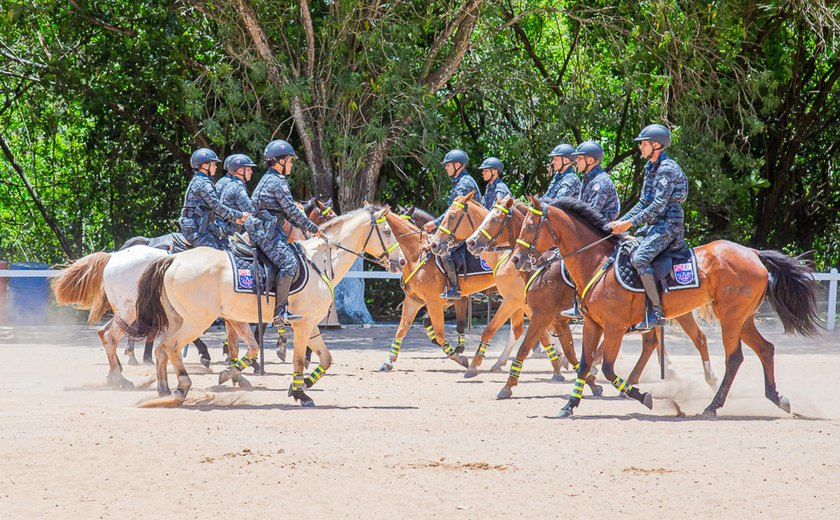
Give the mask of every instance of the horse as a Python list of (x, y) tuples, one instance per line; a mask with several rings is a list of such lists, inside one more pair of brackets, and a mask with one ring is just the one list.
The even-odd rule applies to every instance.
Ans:
[[(528, 281), (522, 283), (522, 291), (515, 287), (509, 291), (510, 299), (530, 310), (528, 330), (517, 355), (516, 363), (520, 368), (535, 342), (548, 328), (553, 329), (567, 358), (574, 366), (578, 363), (574, 349), (568, 317), (562, 316), (560, 312), (572, 305), (574, 290), (563, 280), (562, 263), (548, 261), (544, 268), (526, 273)], [(453, 229), (459, 240), (466, 230), (472, 229), (471, 234), (465, 238), (468, 249), (472, 254), (481, 254), (493, 249), (512, 250), (515, 238), (520, 235), (525, 213), (529, 211), (527, 206), (508, 197), (500, 201), (489, 211), (474, 201), (468, 208), (475, 208), (464, 226), (465, 231)], [(707, 383), (714, 386), (716, 379), (710, 365), (706, 336), (699, 328), (691, 313), (675, 318), (692, 340), (700, 355)], [(631, 385), (637, 383), (652, 353), (659, 345), (658, 332), (642, 336), (643, 347), (641, 355), (628, 379)], [(512, 394), (512, 387), (517, 384), (519, 371), (513, 372), (497, 397), (501, 399), (509, 398)], [(594, 382), (594, 378), (587, 376), (587, 383), (596, 395), (600, 395), (601, 390)], [(518, 270), (511, 262), (503, 264), (513, 270)], [(528, 302), (541, 302), (533, 308)], [(497, 275), (497, 286), (502, 287)], [(473, 225), (474, 220), (481, 223), (477, 226)], [(489, 337), (496, 331), (491, 329)]]
[[(486, 349), (497, 331), (506, 321), (511, 320), (514, 341), (508, 344), (494, 367), (501, 368), (507, 360), (514, 342), (524, 334), (524, 316), (532, 314), (525, 303), (526, 277), (508, 261), (512, 247), (510, 240), (504, 243), (499, 243), (492, 249), (484, 248), (481, 255), (493, 268), (492, 272), (497, 290), (504, 300), (482, 333), (480, 344), (464, 376), (470, 378), (477, 376), (479, 368), (485, 356)], [(458, 243), (467, 240), (476, 230), (489, 211), (480, 203), (474, 200), (474, 192), (468, 194), (455, 198), (445, 214), (444, 218), (435, 233), (430, 239), (429, 248), (435, 255), (444, 255)], [(546, 332), (542, 333), (539, 339), (547, 354), (553, 370), (552, 381), (564, 381), (560, 359)], [(506, 214), (511, 216), (509, 233), (518, 235), (518, 227), (524, 216), (513, 208), (513, 214), (506, 208)], [(519, 378), (522, 362), (519, 360), (511, 366), (511, 377)]]
[[(112, 253), (98, 252), (84, 257), (74, 262), (53, 279), (52, 284), (57, 303), (61, 305), (73, 305), (79, 308), (90, 310), (88, 321), (91, 325), (97, 323), (109, 309), (114, 315), (128, 321), (133, 321), (134, 317), (137, 283), (144, 269), (155, 259), (168, 256), (165, 251), (140, 245)], [(116, 351), (123, 334), (113, 317), (97, 330), (105, 351), (109, 364), (108, 384), (118, 389), (133, 389), (133, 384), (122, 376), (122, 367)], [(203, 345), (201, 361), (205, 367), (209, 366), (209, 356), (206, 352), (206, 345), (196, 343), (200, 351)]]
[[(775, 250), (756, 250), (723, 239), (695, 247), (700, 286), (664, 293), (662, 297), (664, 315), (669, 318), (685, 315), (695, 309), (709, 305), (720, 322), (726, 361), (726, 372), (712, 401), (702, 413), (702, 418), (714, 418), (722, 406), (743, 358), (742, 340), (758, 355), (764, 370), (765, 396), (774, 404), (787, 413), (791, 412), (790, 400), (777, 392), (774, 370), (774, 345), (760, 334), (755, 323), (755, 314), (764, 299), (768, 299), (779, 316), (786, 334), (817, 335), (820, 328), (811, 266)], [(578, 286), (584, 317), (582, 358), (579, 364), (577, 378), (569, 400), (560, 412), (559, 417), (570, 417), (581, 402), (581, 389), (592, 362), (595, 347), (603, 335), (604, 358), (601, 370), (622, 395), (634, 398), (651, 410), (654, 398), (615, 374), (614, 366), (624, 335), (631, 326), (642, 319), (645, 309), (645, 294), (627, 291), (618, 282), (613, 265), (617, 249), (623, 239), (610, 233), (606, 221), (578, 199), (562, 198), (552, 205), (544, 205), (534, 197), (529, 197), (530, 207), (510, 261), (523, 270), (531, 270), (535, 261), (533, 251), (557, 247), (574, 279), (587, 282)]]
[[(228, 255), (224, 252), (206, 248), (196, 248), (155, 260), (144, 272), (138, 284), (137, 319), (133, 325), (121, 320), (120, 326), (134, 337), (163, 336), (156, 349), (158, 389), (161, 398), (149, 406), (177, 406), (185, 401), (192, 383), (181, 359), (181, 347), (199, 334), (219, 316), (231, 321), (248, 346), (248, 352), (230, 369), (230, 377), (235, 383), (241, 376), (241, 372), (257, 357), (259, 349), (250, 328), (241, 325), (258, 321), (258, 302), (254, 295), (233, 292), (233, 272)], [(314, 401), (303, 391), (317, 382), (331, 365), (331, 356), (318, 330), (318, 324), (329, 312), (334, 285), (346, 275), (357, 256), (368, 253), (393, 272), (398, 271), (400, 256), (398, 245), (386, 220), (390, 209), (367, 205), (321, 225), (327, 239), (311, 238), (299, 242), (307, 259), (300, 268), (309, 270), (309, 282), (289, 299), (290, 310), (303, 317), (291, 324), (294, 333), (293, 378), (289, 394), (304, 407), (314, 406)], [(319, 365), (304, 379), (304, 360), (307, 343), (319, 356)], [(167, 358), (177, 373), (178, 385), (174, 393), (170, 392), (166, 370)], [(238, 347), (231, 343), (232, 361), (238, 353)], [(266, 305), (270, 308), (272, 304), (270, 297)]]

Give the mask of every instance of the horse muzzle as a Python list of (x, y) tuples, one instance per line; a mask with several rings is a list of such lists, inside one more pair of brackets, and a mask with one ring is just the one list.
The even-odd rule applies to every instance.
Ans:
[(443, 255), (447, 253), (449, 248), (448, 246), (448, 242), (442, 242), (438, 240), (434, 240), (429, 243), (429, 248), (432, 253), (438, 256)]

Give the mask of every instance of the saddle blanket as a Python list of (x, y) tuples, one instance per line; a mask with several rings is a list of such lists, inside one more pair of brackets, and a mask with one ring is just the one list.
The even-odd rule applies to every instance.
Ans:
[[(238, 293), (256, 294), (256, 288), (254, 272), (254, 261), (253, 256), (244, 256), (240, 252), (228, 251), (233, 271), (234, 291)], [(276, 269), (264, 255), (260, 252), (258, 265), (261, 284), (261, 294), (265, 295), (267, 293), (271, 296), (276, 296)], [(297, 270), (290, 289), (290, 295), (299, 292), (308, 282), (310, 274), (306, 266), (302, 251), (299, 245), (292, 243), (291, 245), (297, 259)]]
[[(482, 258), (474, 256), (468, 252), (465, 245), (461, 245), (451, 253), (455, 262), (456, 269), (460, 276), (468, 276), (492, 273), (494, 267)], [(440, 256), (435, 255), (435, 262), (438, 268), (441, 272), (445, 272)]]
[[(700, 279), (695, 252), (692, 248), (684, 247), (675, 251), (669, 249), (657, 256), (652, 263), (655, 277), (664, 291), (697, 288), (700, 284)], [(644, 292), (640, 277), (630, 262), (630, 256), (639, 242), (628, 242), (620, 245), (615, 264), (616, 276), (619, 282), (625, 289), (635, 292)]]

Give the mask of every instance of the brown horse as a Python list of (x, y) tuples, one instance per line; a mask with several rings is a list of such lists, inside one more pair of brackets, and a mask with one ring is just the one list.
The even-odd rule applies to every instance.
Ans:
[[(743, 358), (741, 343), (742, 339), (757, 354), (763, 365), (766, 397), (785, 412), (790, 413), (790, 401), (777, 392), (774, 373), (774, 347), (756, 328), (754, 315), (766, 296), (779, 315), (785, 332), (812, 336), (819, 332), (815, 290), (810, 267), (777, 251), (759, 251), (726, 241), (716, 241), (695, 248), (700, 282), (699, 287), (667, 292), (662, 298), (665, 317), (681, 316), (709, 303), (720, 322), (726, 360), (726, 372), (715, 396), (703, 413), (703, 417), (715, 417), (717, 409), (722, 406)], [(621, 238), (610, 234), (603, 218), (577, 199), (562, 198), (552, 206), (544, 205), (536, 198), (529, 197), (531, 204), (511, 260), (522, 270), (532, 269), (536, 260), (532, 252), (557, 247), (574, 279), (587, 282), (579, 290), (584, 315), (583, 354), (578, 370), (578, 376), (569, 401), (560, 413), (560, 417), (569, 417), (582, 399), (581, 389), (592, 362), (595, 349), (603, 335), (604, 360), (602, 366), (603, 373), (620, 392), (652, 409), (652, 396), (615, 374), (613, 369), (625, 332), (644, 317), (645, 299), (644, 294), (627, 291), (618, 282), (611, 262)]]
[[(425, 305), (431, 322), (431, 331), (426, 330), (430, 340), (440, 347), (449, 358), (465, 367), (469, 365), (469, 361), (445, 340), (443, 311), (453, 303), (440, 298), (446, 282), (444, 273), (436, 266), (431, 254), (424, 252), (422, 230), (408, 219), (393, 213), (388, 213), (387, 219), (401, 248), (403, 256), (402, 269), (402, 286), (406, 296), (403, 302), (400, 323), (392, 343), (388, 361), (383, 364), (381, 370), (389, 371), (398, 357), (402, 341), (420, 309)], [(493, 278), (492, 273), (468, 276), (461, 283), (461, 292), (466, 296), (483, 291), (493, 286)]]
[[(495, 285), (503, 300), (501, 305), (483, 331), (480, 344), (464, 377), (468, 378), (475, 377), (485, 356), (486, 349), (500, 327), (511, 318), (514, 341), (520, 338), (524, 332), (524, 316), (532, 313), (525, 301), (525, 294), (527, 277), (508, 261), (512, 247), (512, 240), (501, 239), (492, 249), (485, 248), (480, 254), (488, 264), (494, 267), (492, 272), (495, 278)], [(472, 192), (467, 195), (456, 197), (434, 235), (430, 239), (429, 247), (432, 252), (439, 255), (445, 254), (458, 243), (465, 241), (473, 234), (488, 214), (488, 210), (473, 198)], [(534, 341), (538, 339), (545, 350), (552, 365), (553, 372), (552, 381), (563, 381), (561, 362), (545, 329)], [(505, 210), (510, 224), (507, 232), (512, 237), (518, 236), (519, 228), (524, 217), (520, 211), (514, 208), (496, 205)], [(522, 364), (520, 360), (511, 365), (511, 377), (518, 379)], [(514, 342), (511, 341), (496, 366), (502, 367), (501, 359), (506, 359)], [(528, 346), (529, 353), (533, 343)], [(507, 199), (510, 204), (513, 199)]]

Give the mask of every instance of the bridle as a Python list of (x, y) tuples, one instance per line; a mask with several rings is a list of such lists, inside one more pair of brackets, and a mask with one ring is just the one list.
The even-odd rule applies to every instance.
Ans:
[(613, 234), (609, 234), (588, 244), (565, 256), (560, 254), (559, 250), (555, 248), (552, 254), (547, 256), (539, 255), (541, 261), (537, 262), (534, 256), (535, 251), (535, 244), (539, 236), (543, 224), (545, 224), (550, 233), (555, 244), (557, 243), (558, 239), (556, 234), (551, 227), (550, 221), (544, 211), (529, 206), (528, 210), (540, 217), (536, 230), (530, 243), (520, 239), (516, 239), (516, 243), (527, 248), (528, 254), (528, 259), (535, 270), (542, 268), (558, 260), (564, 260), (575, 256), (591, 248), (600, 243), (615, 237)]
[(365, 252), (375, 230), (383, 253), (376, 257), (370, 256), (374, 258), (372, 261), (388, 270), (390, 267), (387, 257), (392, 252), (399, 247), (399, 243), (395, 239), (395, 243), (389, 247), (386, 247), (385, 242), (379, 227), (380, 224), (386, 221), (386, 216), (376, 218), (373, 213), (370, 213), (370, 227), (364, 243), (362, 247), (362, 253), (355, 252), (345, 247), (338, 243), (332, 242), (325, 237), (324, 238), (325, 243), (332, 246), (350, 253), (364, 260), (370, 254)]
[[(494, 235), (490, 235), (481, 224), (476, 231), (481, 233), (488, 241), (482, 250), (490, 252), (496, 251), (513, 249), (514, 245), (513, 228), (513, 215), (510, 209), (502, 205), (497, 203), (493, 207), (501, 212), (504, 216), (504, 221)], [(509, 246), (495, 246), (497, 239), (504, 230), (506, 226), (508, 230), (509, 239), (508, 237)]]
[(474, 229), (475, 225), (469, 213), (467, 204), (455, 201), (452, 205), (458, 207), (462, 210), (455, 224), (451, 230), (442, 225), (438, 226), (438, 229), (449, 236), (447, 243), (448, 248), (452, 249), (457, 242), (455, 238), (455, 233), (464, 219), (465, 216), (473, 229)]

